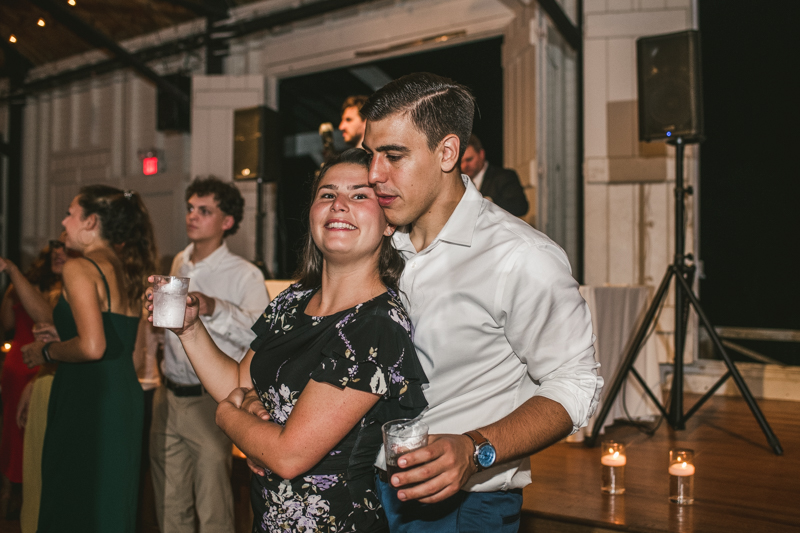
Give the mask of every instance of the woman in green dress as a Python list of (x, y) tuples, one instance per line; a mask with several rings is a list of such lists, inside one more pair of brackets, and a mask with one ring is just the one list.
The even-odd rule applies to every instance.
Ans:
[(53, 319), (61, 341), (44, 343), (38, 341), (26, 347), (24, 356), (28, 365), (58, 360), (59, 367), (52, 385), (42, 461), (42, 488), (38, 533), (70, 531), (113, 533), (135, 531), (143, 412), (143, 394), (134, 369), (132, 355), (142, 308), (147, 274), (155, 269), (155, 250), (152, 226), (147, 211), (138, 194), (100, 185), (83, 187), (71, 203), (64, 221), (67, 247), (82, 252), (83, 257), (68, 260), (63, 269), (63, 292), (53, 312)]

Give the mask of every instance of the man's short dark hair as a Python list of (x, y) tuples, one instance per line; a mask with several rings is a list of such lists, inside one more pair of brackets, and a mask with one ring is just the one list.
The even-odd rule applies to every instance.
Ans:
[(365, 104), (368, 101), (369, 97), (365, 95), (354, 95), (348, 97), (344, 102), (341, 109), (342, 115), (349, 107), (356, 107), (359, 112)]
[(234, 221), (233, 226), (225, 231), (223, 236), (227, 237), (236, 233), (243, 217), (244, 200), (239, 190), (233, 183), (225, 182), (214, 176), (209, 176), (205, 178), (196, 178), (188, 187), (185, 194), (185, 198), (187, 202), (194, 195), (200, 197), (204, 197), (213, 194), (215, 201), (222, 212), (233, 217)]
[(398, 113), (407, 114), (416, 128), (426, 136), (429, 149), (433, 151), (447, 134), (455, 134), (460, 140), (459, 159), (466, 149), (472, 129), (475, 105), (474, 97), (468, 88), (447, 78), (428, 73), (414, 73), (402, 77), (387, 84), (372, 95), (361, 110), (362, 116), (368, 120), (378, 121)]
[(481, 142), (479, 138), (474, 134), (471, 134), (468, 143), (468, 145), (473, 147), (473, 148), (478, 154), (482, 149), (483, 151), (483, 147)]

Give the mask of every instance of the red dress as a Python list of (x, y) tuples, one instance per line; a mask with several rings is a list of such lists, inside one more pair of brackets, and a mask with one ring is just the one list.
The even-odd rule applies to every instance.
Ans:
[(17, 408), (23, 389), (36, 375), (39, 368), (35, 367), (30, 369), (23, 363), (21, 347), (34, 341), (32, 330), (34, 323), (20, 303), (16, 302), (13, 306), (15, 321), (15, 334), (10, 351), (6, 355), (2, 369), (2, 376), (0, 383), (2, 390), (3, 416), (2, 439), (0, 443), (0, 469), (11, 482), (22, 483), (23, 430), (17, 426), (16, 418)]

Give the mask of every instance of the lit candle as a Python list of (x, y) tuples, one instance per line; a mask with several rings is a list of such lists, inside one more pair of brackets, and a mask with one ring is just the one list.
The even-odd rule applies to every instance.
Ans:
[(689, 476), (694, 475), (695, 471), (695, 466), (685, 462), (677, 463), (670, 465), (668, 470), (670, 475), (681, 476)]
[(626, 456), (622, 454), (618, 451), (613, 451), (613, 449), (609, 449), (609, 452), (614, 452), (601, 456), (601, 464), (605, 466), (626, 466)]
[(601, 490), (606, 493), (611, 494), (623, 494), (625, 491), (624, 476), (625, 466), (627, 461), (626, 457), (624, 444), (611, 441), (602, 442), (602, 453), (601, 457), (602, 473), (602, 481)]
[(668, 471), (670, 475), (670, 501), (682, 505), (688, 505), (693, 503), (694, 499), (694, 478), (695, 470), (693, 450), (685, 449), (671, 449)]

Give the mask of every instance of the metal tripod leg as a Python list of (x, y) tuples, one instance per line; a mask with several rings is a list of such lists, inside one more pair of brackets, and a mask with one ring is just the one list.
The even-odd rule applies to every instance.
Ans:
[[(610, 388), (605, 396), (600, 412), (596, 416), (591, 435), (585, 442), (587, 446), (594, 446), (606, 419), (618, 394), (640, 351), (643, 340), (652, 324), (669, 286), (670, 280), (677, 272), (672, 264), (667, 270), (641, 324), (638, 329), (625, 357), (616, 372)], [(666, 417), (663, 406), (657, 405), (662, 412)]]
[[(776, 455), (782, 455), (783, 451), (778, 439), (770, 427), (766, 419), (757, 404), (744, 380), (725, 349), (718, 335), (703, 311), (699, 301), (684, 278), (677, 274), (679, 286), (675, 289), (684, 291), (712, 339), (713, 343), (720, 352), (728, 369), (741, 393), (765, 435), (770, 445), (773, 449)], [(677, 379), (677, 375), (672, 379)]]

